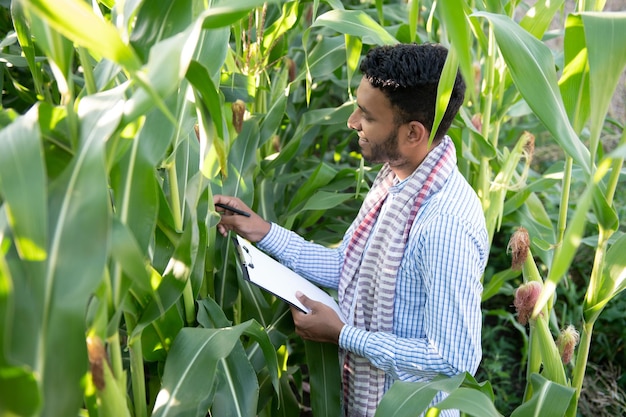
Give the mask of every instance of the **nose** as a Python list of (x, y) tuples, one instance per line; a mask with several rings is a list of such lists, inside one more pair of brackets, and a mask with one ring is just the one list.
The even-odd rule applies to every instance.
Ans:
[(359, 110), (357, 107), (351, 114), (347, 120), (347, 126), (348, 128), (353, 130), (360, 131), (360, 125), (358, 124), (358, 120), (357, 113)]

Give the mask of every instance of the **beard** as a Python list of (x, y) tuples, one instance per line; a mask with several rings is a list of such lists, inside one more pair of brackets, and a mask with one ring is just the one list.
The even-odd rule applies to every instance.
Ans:
[(394, 161), (398, 161), (401, 157), (398, 147), (398, 127), (395, 127), (394, 131), (390, 134), (384, 142), (375, 144), (368, 141), (370, 145), (369, 154), (365, 154), (362, 150), (361, 154), (366, 161), (370, 163), (382, 163), (389, 162), (393, 164)]

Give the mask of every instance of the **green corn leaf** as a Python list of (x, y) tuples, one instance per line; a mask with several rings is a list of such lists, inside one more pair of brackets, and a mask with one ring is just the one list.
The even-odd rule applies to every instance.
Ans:
[(292, 199), (289, 205), (289, 211), (291, 212), (313, 196), (315, 191), (329, 183), (335, 176), (337, 172), (334, 168), (327, 164), (321, 162), (316, 168), (308, 177), (308, 178), (295, 194)]
[(148, 267), (148, 259), (145, 258), (130, 230), (123, 224), (117, 220), (113, 220), (111, 231), (111, 254), (115, 260), (119, 263), (125, 273), (132, 281), (138, 290), (143, 293), (151, 293), (152, 289), (150, 282), (151, 277)]
[(139, 318), (130, 336), (131, 340), (140, 336), (142, 330), (164, 314), (181, 296), (191, 272), (192, 262), (192, 251), (194, 235), (193, 227), (187, 222), (182, 236), (169, 260), (161, 281), (154, 294), (152, 293), (145, 294), (144, 297), (150, 299), (149, 303), (139, 312)]
[(145, 62), (152, 47), (161, 40), (166, 39), (184, 31), (192, 23), (194, 16), (192, 16), (194, 0), (177, 0), (179, 1), (163, 3), (157, 8), (153, 3), (144, 1), (140, 2), (124, 2), (120, 18), (122, 18), (124, 27), (132, 27), (132, 32), (130, 35), (130, 40), (132, 45)]
[(471, 32), (467, 15), (468, 11), (467, 2), (460, 0), (449, 0), (444, 3), (438, 3), (437, 12), (441, 15), (442, 21), (447, 30), (451, 45), (450, 51), (454, 51), (457, 57), (459, 67), (464, 78), (467, 93), (475, 99), (473, 96), (475, 91), (474, 79), (475, 77), (474, 72), (472, 52), (472, 41)]
[[(157, 397), (152, 416), (156, 417), (173, 416), (205, 416), (213, 401), (215, 393), (216, 374), (218, 362), (230, 355), (241, 336), (245, 334), (262, 345), (268, 347), (264, 352), (274, 352), (267, 335), (255, 321), (249, 321), (236, 326), (222, 329), (185, 328), (178, 334), (166, 361), (162, 382), (162, 388)], [(277, 363), (271, 360), (276, 358), (275, 353), (266, 357), (269, 369), (277, 369)], [(278, 387), (278, 379), (276, 375), (275, 382)]]
[(381, 26), (368, 15), (362, 11), (348, 10), (332, 10), (319, 16), (313, 23), (312, 27), (327, 27), (341, 33), (356, 36), (362, 39), (363, 43), (380, 45), (389, 44), (395, 44), (399, 42)]
[[(531, 138), (530, 134), (525, 131), (510, 152), (505, 152), (503, 158), (502, 167), (496, 176), (490, 188), (489, 195), (489, 205), (486, 210), (485, 215), (488, 229), (491, 238), (495, 231), (499, 230), (501, 225), (504, 202), (508, 189), (511, 185), (513, 179), (517, 173), (519, 163), (525, 155), (525, 150)], [(528, 157), (527, 160), (526, 169), (528, 169)]]
[[(217, 123), (223, 123), (223, 121), (213, 121), (210, 111), (201, 95), (196, 92), (194, 92), (198, 125), (199, 154), (200, 162), (200, 169), (206, 178), (215, 178), (219, 173), (226, 177), (229, 175), (227, 163), (227, 152), (224, 139), (218, 136), (216, 129)], [(220, 108), (220, 115), (222, 113)]]
[(347, 74), (348, 96), (352, 97), (351, 89), (350, 89), (352, 82), (353, 75), (357, 72), (361, 54), (362, 48), (362, 42), (360, 38), (346, 34), (345, 38), (346, 58)]
[(533, 4), (518, 24), (536, 38), (538, 39), (542, 39), (545, 32), (554, 20), (555, 15), (561, 8), (565, 0), (540, 0)]
[[(465, 124), (464, 129), (470, 131), (471, 142), (478, 146), (478, 154), (490, 159), (495, 158), (496, 156), (496, 150), (491, 142), (486, 139), (473, 125), (471, 121), (471, 117), (468, 112), (468, 109), (462, 106), (459, 111), (459, 115)], [(456, 144), (457, 150), (463, 152), (462, 157), (468, 160), (474, 160), (475, 156), (468, 151), (465, 151), (463, 146), (457, 145)], [(450, 131), (450, 135), (454, 138), (454, 133), (452, 128)], [(455, 139), (455, 145), (457, 142)]]
[(268, 112), (263, 117), (260, 123), (260, 141), (259, 145), (263, 145), (272, 139), (281, 126), (287, 107), (287, 97), (284, 93), (273, 99)]
[(615, 297), (626, 288), (626, 257), (623, 256), (626, 252), (626, 234), (615, 241), (607, 251), (600, 281), (594, 291), (590, 292), (586, 297), (583, 306), (584, 315), (586, 323), (591, 323), (595, 321), (608, 302)]
[(239, 0), (235, 2), (222, 2), (218, 5), (208, 9), (201, 14), (200, 18), (202, 21), (202, 27), (206, 29), (211, 29), (225, 27), (230, 25), (247, 16), (250, 11), (258, 7), (262, 7), (264, 3), (275, 3), (279, 0)]
[(236, 343), (231, 352), (225, 359), (221, 359), (218, 363), (217, 372), (217, 377), (214, 400), (211, 409), (213, 415), (217, 415), (237, 417), (255, 416), (259, 397), (259, 387), (257, 376), (248, 359), (245, 351), (240, 343)]
[(125, 44), (117, 30), (109, 23), (96, 16), (85, 2), (77, 0), (20, 0), (23, 4), (25, 10), (34, 12), (44, 20), (57, 31), (74, 42), (121, 65), (130, 71), (136, 71), (140, 69), (141, 63), (131, 47)]
[(248, 120), (244, 122), (242, 130), (237, 137), (231, 147), (228, 153), (228, 176), (223, 179), (223, 186), (222, 193), (225, 194), (239, 197), (251, 205), (254, 187), (253, 182), (254, 172), (258, 165), (257, 156), (258, 145), (260, 140), (260, 134), (257, 120)]
[(618, 229), (620, 225), (618, 215), (616, 210), (608, 204), (607, 197), (600, 187), (597, 187), (594, 192), (593, 199), (593, 211), (596, 216), (598, 225), (603, 229), (605, 233), (612, 233)]
[(311, 110), (305, 113), (302, 117), (302, 125), (306, 126), (327, 125), (344, 125), (347, 119), (355, 108), (353, 102), (349, 102), (335, 108), (324, 108)]
[(346, 59), (345, 40), (343, 36), (325, 36), (322, 40), (315, 45), (307, 54), (307, 66), (298, 72), (297, 76), (294, 82), (299, 82), (306, 78), (308, 73), (313, 78), (324, 77), (331, 73), (336, 69), (346, 64)]
[(221, 99), (218, 90), (216, 89), (206, 68), (196, 61), (191, 61), (187, 70), (186, 77), (194, 87), (195, 89), (199, 91), (204, 102), (209, 111), (210, 117), (214, 125), (218, 135), (217, 140), (224, 140), (224, 118), (222, 111)]
[[(248, 281), (244, 280), (241, 273), (237, 274), (239, 289), (244, 302), (242, 308), (252, 318), (260, 322), (266, 328), (269, 321), (269, 317), (271, 317), (271, 308), (265, 297), (265, 295), (258, 286), (252, 284)], [(238, 267), (238, 272), (240, 272), (241, 267)]]
[(470, 415), (484, 417), (502, 417), (493, 404), (493, 400), (483, 393), (474, 389), (461, 387), (451, 392), (444, 400), (443, 400), (436, 405), (437, 410), (457, 409)]
[(78, 113), (81, 123), (80, 148), (71, 163), (63, 173), (49, 188), (51, 229), (48, 260), (45, 273), (37, 282), (41, 287), (32, 290), (43, 293), (42, 314), (43, 326), (39, 335), (38, 350), (39, 356), (37, 370), (43, 377), (45, 411), (51, 415), (75, 415), (82, 401), (82, 394), (76, 389), (86, 370), (86, 351), (84, 329), (85, 310), (89, 299), (101, 281), (108, 253), (109, 235), (109, 198), (104, 157), (104, 144), (117, 127), (122, 113), (121, 90), (112, 90), (105, 93), (87, 97), (80, 102)]
[(313, 414), (317, 417), (333, 417), (341, 415), (341, 378), (337, 347), (331, 344), (309, 341), (305, 340), (304, 343), (307, 361), (309, 365), (309, 371), (311, 391), (311, 406)]
[(31, 72), (37, 93), (41, 94), (43, 92), (42, 83), (42, 73), (38, 69), (36, 65), (37, 59), (34, 44), (32, 40), (30, 29), (28, 27), (27, 17), (25, 16), (22, 3), (18, 1), (11, 1), (11, 16), (14, 28), (25, 58), (28, 64), (29, 69)]
[(266, 54), (269, 54), (280, 38), (284, 36), (294, 25), (297, 21), (298, 17), (299, 2), (295, 1), (291, 1), (289, 2), (285, 2), (282, 6), (282, 11), (280, 17), (273, 22), (270, 26), (264, 30), (263, 45)]
[(583, 193), (579, 199), (573, 216), (570, 221), (563, 238), (562, 244), (555, 249), (552, 263), (548, 275), (541, 293), (536, 303), (532, 316), (536, 317), (552, 296), (559, 281), (564, 278), (569, 268), (579, 246), (582, 240), (589, 210), (593, 201), (593, 196), (597, 185), (593, 182), (589, 182)]
[(47, 255), (46, 251), (48, 230), (45, 167), (41, 145), (41, 135), (37, 121), (39, 107), (35, 106), (24, 116), (0, 131), (0, 196), (2, 196), (9, 223), (13, 232), (13, 238), (19, 254), (23, 260), (33, 261), (44, 260)]
[(438, 85), (437, 90), (437, 101), (435, 115), (429, 138), (429, 143), (432, 143), (440, 123), (443, 118), (449, 103), (458, 70), (459, 58), (456, 49), (450, 49), (447, 55), (446, 59)]
[(459, 388), (465, 379), (465, 374), (461, 374), (451, 377), (439, 376), (428, 382), (413, 383), (401, 381), (396, 381), (383, 397), (375, 413), (375, 417), (413, 417), (422, 413), (427, 410), (430, 404), (439, 391), (451, 392)]
[(41, 406), (41, 395), (36, 376), (33, 371), (26, 366), (14, 366), (10, 357), (11, 348), (10, 343), (15, 325), (15, 297), (12, 274), (6, 259), (7, 240), (0, 238), (0, 415), (34, 415)]
[(41, 397), (35, 374), (26, 367), (0, 366), (0, 415), (12, 416), (35, 415), (41, 406)]
[(558, 87), (556, 78), (555, 65), (550, 50), (540, 41), (535, 38), (506, 16), (482, 12), (478, 12), (473, 15), (487, 18), (493, 26), (496, 40), (515, 84), (521, 94), (536, 115), (543, 123), (566, 153), (590, 175), (591, 169), (589, 151), (575, 133), (568, 119)]
[(549, 380), (537, 374), (532, 374), (531, 379), (533, 394), (532, 398), (514, 410), (510, 417), (525, 417), (548, 416), (564, 416), (569, 404), (575, 393), (574, 389)]
[(626, 12), (614, 13), (595, 13), (591, 12), (580, 14), (585, 30), (585, 39), (588, 53), (589, 67), (589, 77), (591, 140), (590, 149), (593, 157), (596, 153), (605, 118), (616, 88), (626, 66), (626, 43), (623, 36), (626, 32)]
[(131, 143), (130, 149), (113, 165), (111, 172), (111, 181), (116, 197), (115, 203), (120, 221), (128, 226), (133, 234), (142, 253), (147, 256), (151, 238), (153, 236), (159, 210), (159, 181), (155, 168), (162, 160), (174, 136), (174, 125), (162, 115), (158, 109), (154, 109), (145, 116), (145, 121)]
[(521, 271), (516, 271), (509, 268), (503, 271), (501, 271), (493, 275), (484, 285), (482, 296), (482, 300), (483, 302), (488, 300), (499, 293), (500, 290), (505, 283), (519, 276)]
[(409, 33), (411, 42), (415, 42), (417, 34), (417, 27), (419, 19), (420, 5), (420, 1), (413, 1), (408, 4), (410, 5), (409, 12)]
[(354, 198), (354, 194), (350, 193), (341, 193), (319, 190), (312, 195), (306, 202), (301, 211), (310, 210), (327, 210), (335, 207), (349, 200), (350, 199)]
[(559, 83), (565, 107), (571, 122), (576, 132), (581, 132), (589, 119), (590, 111), (589, 88), (589, 79), (588, 54), (585, 39), (583, 21), (575, 15), (569, 15), (566, 20), (564, 43), (564, 68)]

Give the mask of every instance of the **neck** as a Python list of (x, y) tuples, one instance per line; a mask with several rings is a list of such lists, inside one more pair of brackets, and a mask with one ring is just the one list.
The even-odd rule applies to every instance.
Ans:
[(389, 164), (391, 170), (392, 170), (399, 180), (403, 180), (410, 176), (423, 162), (431, 151), (437, 147), (441, 142), (441, 140), (433, 140), (432, 144), (428, 148), (427, 144), (420, 148), (412, 155), (400, 161), (390, 161)]

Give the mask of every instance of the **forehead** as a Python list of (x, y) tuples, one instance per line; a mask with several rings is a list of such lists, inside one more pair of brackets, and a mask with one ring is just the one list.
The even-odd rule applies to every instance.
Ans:
[(370, 82), (363, 76), (356, 93), (357, 104), (361, 109), (374, 114), (380, 115), (389, 113), (392, 114), (392, 108), (391, 103), (389, 100), (381, 90), (372, 86)]

